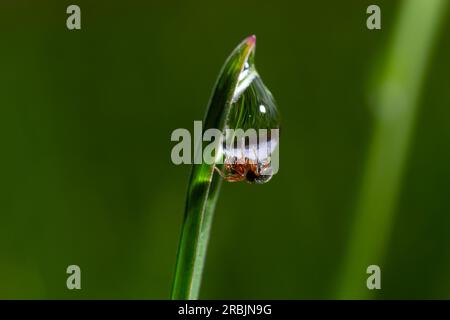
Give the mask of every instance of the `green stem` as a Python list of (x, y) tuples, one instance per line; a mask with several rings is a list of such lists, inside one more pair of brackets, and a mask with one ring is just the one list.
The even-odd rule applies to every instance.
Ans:
[(372, 264), (379, 265), (383, 271), (382, 264), (392, 225), (404, 167), (412, 134), (418, 102), (426, 68), (432, 49), (433, 42), (444, 13), (447, 0), (406, 0), (400, 10), (400, 16), (388, 49), (386, 58), (381, 70), (381, 74), (372, 90), (374, 94), (375, 127), (369, 151), (367, 164), (353, 228), (350, 234), (348, 255), (344, 261), (343, 271), (339, 288), (338, 298), (364, 298), (370, 294), (366, 286), (366, 268)]
[[(199, 292), (205, 260), (208, 241), (216, 203), (221, 183), (221, 178), (214, 170), (214, 164), (194, 164), (189, 184), (184, 218), (178, 252), (171, 297), (173, 299), (198, 299)], [(222, 131), (225, 129), (226, 122), (230, 109), (233, 95), (237, 85), (239, 75), (250, 55), (254, 50), (256, 38), (252, 36), (246, 39), (234, 50), (225, 63), (219, 76), (214, 90), (204, 122), (203, 129), (216, 128)], [(196, 145), (196, 151), (201, 153), (202, 145)]]

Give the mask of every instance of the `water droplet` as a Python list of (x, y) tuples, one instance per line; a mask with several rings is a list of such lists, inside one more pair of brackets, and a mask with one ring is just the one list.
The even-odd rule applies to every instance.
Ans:
[[(226, 126), (227, 132), (223, 147), (224, 164), (222, 176), (228, 181), (245, 181), (249, 183), (264, 183), (270, 180), (274, 173), (278, 172), (278, 152), (279, 136), (278, 132), (280, 119), (279, 114), (274, 98), (262, 81), (255, 67), (253, 50), (244, 66), (238, 78), (238, 83), (232, 99), (231, 107)], [(256, 139), (250, 136), (256, 132)], [(240, 128), (242, 132), (237, 133)], [(232, 134), (229, 129), (233, 129)], [(243, 131), (245, 135), (241, 136)]]

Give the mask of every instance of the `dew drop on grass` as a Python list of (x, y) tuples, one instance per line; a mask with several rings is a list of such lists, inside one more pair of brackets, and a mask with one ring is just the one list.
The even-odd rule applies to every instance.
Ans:
[[(226, 138), (223, 143), (224, 166), (221, 173), (225, 180), (230, 182), (241, 181), (260, 184), (269, 181), (278, 170), (279, 123), (280, 119), (276, 103), (271, 93), (264, 84), (255, 67), (253, 50), (244, 66), (238, 78), (238, 83), (232, 98), (231, 108), (227, 119), (226, 128), (235, 130), (230, 134), (226, 129)], [(239, 129), (250, 134), (254, 131), (256, 139), (250, 138), (248, 134), (239, 136)]]

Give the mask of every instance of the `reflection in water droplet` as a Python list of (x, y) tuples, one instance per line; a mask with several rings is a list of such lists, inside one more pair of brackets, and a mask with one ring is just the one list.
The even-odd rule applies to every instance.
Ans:
[(226, 181), (245, 181), (249, 183), (266, 183), (278, 170), (278, 132), (280, 119), (274, 98), (262, 81), (254, 66), (254, 52), (252, 52), (238, 78), (238, 83), (232, 99), (231, 107), (226, 126), (227, 135), (223, 145), (224, 166), (222, 175)]

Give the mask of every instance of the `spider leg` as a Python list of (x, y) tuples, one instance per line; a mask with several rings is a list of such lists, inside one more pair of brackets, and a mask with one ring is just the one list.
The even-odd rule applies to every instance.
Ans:
[(245, 176), (235, 175), (234, 176), (230, 176), (224, 179), (227, 181), (230, 182), (239, 182), (244, 180), (245, 178)]
[(259, 174), (261, 175), (265, 175), (265, 171), (269, 169), (270, 169), (270, 164), (271, 164), (269, 160), (268, 162), (266, 162), (260, 166), (259, 170)]
[(219, 169), (218, 170), (217, 166), (214, 166), (214, 170), (223, 178), (225, 179), (227, 178), (225, 174)]

